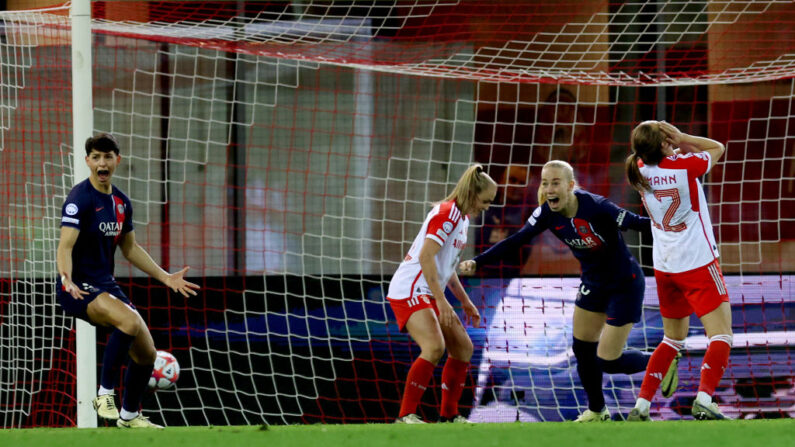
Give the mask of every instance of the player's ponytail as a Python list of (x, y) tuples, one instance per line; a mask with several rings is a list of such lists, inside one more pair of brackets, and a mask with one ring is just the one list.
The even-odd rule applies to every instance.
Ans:
[(656, 121), (645, 121), (637, 126), (632, 132), (631, 137), (631, 146), (632, 152), (627, 158), (625, 162), (625, 170), (628, 182), (634, 188), (639, 191), (649, 190), (650, 186), (648, 182), (641, 174), (639, 168), (639, 160), (648, 165), (656, 165), (660, 163), (665, 156), (662, 150), (662, 145), (665, 140), (665, 136), (659, 128), (659, 123)]
[(467, 213), (478, 196), (483, 191), (492, 186), (496, 187), (496, 182), (485, 172), (481, 164), (476, 164), (471, 166), (464, 172), (453, 190), (443, 201), (455, 200), (457, 206), (462, 213)]
[(641, 175), (638, 163), (640, 159), (634, 151), (627, 158), (625, 162), (625, 168), (627, 179), (630, 185), (637, 190), (640, 191), (648, 190), (650, 186), (647, 180)]

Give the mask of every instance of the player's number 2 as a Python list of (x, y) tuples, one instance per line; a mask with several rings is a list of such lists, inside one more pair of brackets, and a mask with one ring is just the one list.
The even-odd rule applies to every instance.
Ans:
[(653, 213), (649, 213), (655, 227), (671, 232), (679, 232), (684, 231), (687, 227), (685, 221), (675, 225), (670, 224), (677, 210), (681, 203), (681, 200), (678, 189), (674, 188), (672, 189), (658, 190), (654, 191), (654, 197), (662, 203), (664, 198), (670, 198), (671, 200), (669, 205), (664, 214), (661, 227), (652, 214)]

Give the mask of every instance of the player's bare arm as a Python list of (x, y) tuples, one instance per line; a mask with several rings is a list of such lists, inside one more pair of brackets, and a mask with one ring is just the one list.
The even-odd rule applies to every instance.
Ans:
[(71, 295), (74, 299), (83, 299), (83, 295), (87, 295), (90, 293), (80, 289), (71, 279), (72, 271), (72, 251), (80, 232), (75, 228), (63, 226), (62, 228), (56, 255), (58, 272), (61, 278), (61, 283), (65, 291)]
[(141, 246), (136, 242), (134, 231), (130, 231), (123, 236), (120, 246), (124, 257), (135, 266), (152, 277), (158, 280), (176, 292), (180, 293), (185, 297), (196, 296), (200, 286), (184, 279), (184, 275), (190, 269), (187, 266), (176, 272), (170, 274), (161, 268)]
[(455, 314), (452, 307), (447, 301), (444, 295), (444, 291), (439, 284), (438, 273), (435, 262), (436, 255), (441, 250), (441, 246), (437, 243), (430, 239), (425, 239), (419, 257), (419, 262), (422, 269), (422, 273), (430, 288), (439, 310), (439, 318), (441, 326), (451, 327), (456, 318)]
[(479, 327), (480, 319), (480, 315), (478, 309), (472, 302), (466, 291), (460, 281), (457, 274), (453, 273), (447, 285), (462, 305), (466, 317), (473, 327)]
[(666, 141), (674, 147), (678, 147), (682, 153), (696, 152), (709, 152), (711, 157), (710, 170), (722, 156), (725, 151), (725, 146), (721, 143), (715, 140), (709, 138), (690, 135), (682, 132), (678, 128), (662, 120), (659, 124), (661, 130), (666, 136)]

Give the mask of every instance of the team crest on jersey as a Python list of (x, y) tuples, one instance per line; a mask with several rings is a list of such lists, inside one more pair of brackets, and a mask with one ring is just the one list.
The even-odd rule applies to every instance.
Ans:
[(430, 300), (428, 296), (426, 295), (421, 295), (421, 297), (426, 304), (430, 304)]
[(444, 232), (448, 234), (453, 230), (453, 225), (451, 222), (447, 221), (443, 223), (442, 227)]
[(117, 203), (117, 214), (124, 214), (125, 209), (123, 204), (119, 203), (118, 205)]
[(77, 214), (78, 212), (78, 206), (72, 203), (70, 203), (66, 205), (65, 210), (66, 214), (72, 216)]
[(587, 234), (589, 230), (587, 226), (580, 226), (578, 230), (581, 234)]

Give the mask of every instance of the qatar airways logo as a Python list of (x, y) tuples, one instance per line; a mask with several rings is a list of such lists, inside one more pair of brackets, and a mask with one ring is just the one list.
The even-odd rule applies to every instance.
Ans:
[(100, 222), (99, 226), (99, 230), (106, 236), (110, 236), (114, 237), (120, 235), (122, 228), (122, 222)]
[(594, 248), (599, 246), (599, 242), (592, 236), (586, 236), (588, 237), (577, 239), (565, 239), (565, 243), (573, 248), (578, 249), (587, 249)]

